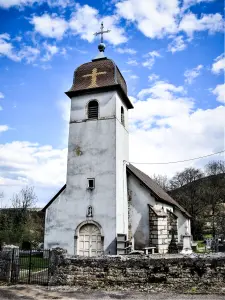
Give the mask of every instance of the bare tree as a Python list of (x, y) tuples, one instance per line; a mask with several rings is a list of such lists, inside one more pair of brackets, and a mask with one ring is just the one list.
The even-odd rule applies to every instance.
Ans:
[(162, 190), (168, 191), (170, 188), (170, 183), (168, 177), (166, 175), (154, 174), (152, 179), (162, 188), (164, 189)]
[(35, 193), (34, 192), (34, 187), (29, 187), (27, 186), (21, 190), (18, 194), (14, 194), (12, 200), (12, 204), (13, 208), (17, 208), (21, 209), (26, 210), (30, 208), (34, 207), (37, 201), (37, 197)]
[(202, 235), (202, 232), (204, 224), (205, 223), (204, 216), (206, 213), (206, 206), (203, 199), (200, 191), (201, 181), (202, 180), (197, 180), (170, 191), (169, 193), (173, 198), (189, 212), (191, 216), (191, 220), (192, 232), (194, 239), (200, 239)]
[(37, 244), (43, 240), (43, 217), (37, 211), (33, 210), (37, 201), (37, 197), (34, 191), (34, 187), (30, 187), (26, 186), (18, 193), (13, 195), (12, 200), (11, 198), (12, 207), (4, 210), (0, 211), (0, 246), (2, 242), (18, 244), (19, 245), (23, 245), (24, 242), (28, 242), (33, 245)]
[(203, 177), (204, 175), (204, 174), (200, 169), (192, 168), (186, 168), (185, 170), (181, 172), (177, 172), (170, 181), (171, 189), (173, 190), (181, 187), (187, 184), (195, 181)]
[(217, 234), (220, 234), (219, 229), (218, 225), (217, 227), (218, 220), (221, 220), (221, 217), (224, 218), (224, 214), (221, 215), (221, 211), (224, 206), (225, 202), (225, 174), (214, 174), (216, 175), (211, 175), (205, 178), (202, 183), (201, 194), (202, 197), (206, 207), (207, 207), (208, 213), (208, 217), (210, 221), (212, 228), (212, 232), (214, 238)]
[(205, 167), (206, 174), (208, 175), (212, 175), (225, 174), (225, 162), (221, 160), (222, 161), (212, 161), (208, 163)]

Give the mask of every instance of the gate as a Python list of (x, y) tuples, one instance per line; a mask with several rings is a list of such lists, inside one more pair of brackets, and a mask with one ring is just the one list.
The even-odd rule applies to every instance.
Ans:
[(11, 276), (11, 283), (15, 284), (19, 283), (28, 284), (33, 284), (48, 285), (49, 279), (50, 260), (51, 252), (50, 250), (41, 250), (43, 251), (35, 250), (31, 250), (25, 251), (21, 250), (13, 249), (12, 255)]

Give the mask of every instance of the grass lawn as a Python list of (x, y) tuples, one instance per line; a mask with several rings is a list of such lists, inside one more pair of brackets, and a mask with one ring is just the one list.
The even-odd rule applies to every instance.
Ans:
[(19, 263), (20, 261), (20, 270), (25, 270), (28, 272), (30, 266), (32, 272), (36, 272), (43, 269), (48, 268), (49, 263), (49, 259), (47, 258), (33, 256), (32, 255), (30, 259), (30, 256), (20, 256)]

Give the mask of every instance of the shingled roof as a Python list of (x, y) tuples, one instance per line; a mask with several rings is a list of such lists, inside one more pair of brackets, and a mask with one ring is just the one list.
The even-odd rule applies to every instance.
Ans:
[(66, 92), (66, 95), (71, 98), (75, 96), (90, 93), (96, 93), (104, 91), (116, 90), (120, 93), (123, 100), (129, 109), (133, 108), (133, 105), (127, 95), (127, 87), (126, 82), (121, 73), (119, 69), (113, 60), (104, 57), (100, 59), (95, 59), (90, 62), (80, 65), (74, 72), (73, 84), (69, 91)]
[(157, 200), (162, 201), (176, 207), (177, 208), (183, 213), (189, 217), (191, 217), (189, 213), (181, 206), (171, 197), (153, 180), (146, 174), (135, 167), (131, 164), (129, 164), (128, 163), (127, 168), (128, 173), (131, 173), (143, 183), (151, 192), (156, 198)]

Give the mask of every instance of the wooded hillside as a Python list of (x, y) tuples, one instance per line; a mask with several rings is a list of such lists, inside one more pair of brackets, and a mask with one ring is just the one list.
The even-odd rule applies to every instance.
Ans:
[(191, 221), (192, 233), (195, 240), (202, 239), (204, 234), (209, 234), (215, 237), (223, 235), (225, 237), (225, 165), (224, 161), (212, 161), (207, 164), (203, 170), (195, 168), (186, 168), (184, 171), (176, 173), (170, 181), (166, 176), (155, 175), (154, 178), (158, 184), (164, 188), (173, 198), (189, 212), (192, 217)]

